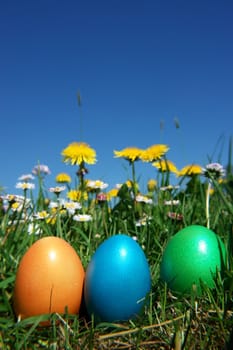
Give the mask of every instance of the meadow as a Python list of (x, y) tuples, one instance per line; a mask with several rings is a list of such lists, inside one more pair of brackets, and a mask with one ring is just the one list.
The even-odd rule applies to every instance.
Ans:
[[(88, 168), (88, 164), (94, 164), (96, 160), (95, 150), (85, 143), (72, 143), (62, 151), (63, 161), (71, 165), (71, 169), (76, 175), (76, 183), (72, 183), (70, 175), (63, 173), (57, 174), (56, 185), (52, 188), (45, 188), (45, 180), (50, 171), (48, 166), (39, 164), (33, 168), (32, 174), (22, 175), (16, 187), (22, 190), (22, 195), (8, 194), (2, 189), (0, 207), (0, 349), (158, 349), (233, 349), (233, 198), (232, 147), (230, 139), (228, 164), (223, 166), (213, 160), (207, 165), (189, 164), (179, 171), (167, 157), (168, 145), (154, 145), (145, 150), (130, 147), (120, 151), (115, 151), (115, 157), (124, 158), (131, 170), (132, 177), (111, 190), (102, 180), (93, 180)], [(86, 308), (83, 303), (78, 315), (62, 314), (41, 315), (17, 321), (13, 306), (13, 292), (17, 268), (22, 257), (29, 247), (40, 238), (48, 236), (56, 236), (64, 239), (72, 245), (78, 254), (85, 270), (99, 244), (117, 233), (123, 233), (135, 239), (141, 246), (149, 263), (151, 275), (151, 289), (145, 310), (136, 318), (120, 322), (108, 322), (96, 323), (94, 318), (87, 314)], [(200, 295), (195, 292), (195, 288), (188, 293), (182, 294), (172, 292), (160, 277), (160, 264), (164, 250), (171, 237), (185, 227), (192, 225), (201, 225), (207, 227), (220, 236), (226, 248), (227, 258), (223, 268), (216, 276), (214, 288), (205, 287)], [(137, 162), (150, 162), (155, 168), (155, 178), (148, 181), (146, 193), (141, 193), (135, 166)], [(170, 183), (171, 172), (176, 175), (177, 181), (175, 185)], [(40, 322), (50, 320), (50, 326), (42, 327)], [(38, 190), (38, 195), (34, 197), (35, 186)]]

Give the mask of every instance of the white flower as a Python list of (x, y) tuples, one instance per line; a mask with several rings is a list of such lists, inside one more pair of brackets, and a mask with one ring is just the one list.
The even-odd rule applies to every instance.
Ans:
[(34, 166), (34, 167), (32, 171), (32, 174), (37, 175), (35, 176), (42, 175), (47, 175), (51, 174), (51, 172), (48, 166), (46, 165), (38, 165)]
[(29, 220), (29, 218), (27, 216), (23, 215), (22, 214), (22, 219), (20, 220), (15, 220), (11, 221), (11, 220), (7, 223), (9, 228), (11, 226), (13, 225), (24, 224), (25, 224), (25, 220)]
[(43, 211), (38, 212), (34, 214), (34, 217), (39, 220), (43, 220), (47, 218), (48, 218), (49, 215), (48, 212), (47, 213), (44, 209)]
[(63, 206), (67, 211), (70, 215), (74, 215), (75, 211), (81, 209), (82, 206), (81, 205), (79, 202), (69, 201), (64, 201), (63, 204)]
[(15, 201), (17, 202), (14, 202), (11, 206), (12, 211), (16, 212), (20, 212), (23, 208), (23, 204), (19, 202)]
[(180, 186), (178, 185), (175, 186), (171, 185), (167, 185), (169, 186), (164, 186), (160, 187), (160, 190), (163, 191), (172, 191), (174, 189), (179, 189)]
[(31, 222), (30, 224), (29, 222), (28, 229), (28, 234), (30, 235), (34, 233), (36, 235), (43, 233), (43, 231), (40, 226), (41, 225), (39, 225), (36, 223)]
[(122, 184), (117, 183), (115, 187), (117, 188), (115, 189), (120, 189), (122, 186)]
[(91, 189), (98, 189), (102, 190), (108, 187), (108, 184), (103, 182), (104, 181), (98, 180), (88, 180), (87, 183), (87, 187)]
[(166, 200), (168, 201), (164, 201), (164, 205), (175, 205), (175, 206), (180, 204), (180, 201), (178, 200)]
[(141, 194), (137, 195), (135, 199), (137, 203), (138, 202), (143, 202), (147, 204), (152, 204), (153, 202), (153, 200), (152, 199), (147, 197), (143, 195), (139, 195)]
[(4, 210), (6, 210), (9, 208), (9, 204), (13, 211), (18, 209), (19, 210), (23, 209), (22, 208), (26, 209), (32, 207), (32, 203), (31, 199), (27, 198), (26, 198), (23, 196), (8, 194), (6, 195), (1, 197), (3, 201)]
[[(25, 197), (21, 195), (15, 195), (15, 199), (17, 202), (24, 203), (25, 201)], [(28, 204), (29, 206), (29, 202), (31, 202), (30, 198), (29, 200), (28, 198), (26, 201)]]
[(35, 184), (27, 182), (19, 182), (16, 184), (16, 188), (19, 189), (27, 190), (30, 189), (30, 190), (35, 188)]
[(85, 222), (92, 221), (92, 219), (91, 215), (83, 214), (78, 214), (73, 216), (73, 220), (81, 222)]
[(34, 180), (35, 177), (31, 174), (25, 174), (21, 176), (17, 179), (20, 181), (27, 182), (33, 180)]
[(145, 214), (145, 216), (141, 218), (136, 222), (136, 225), (137, 227), (146, 226), (148, 223), (149, 225), (152, 218), (151, 216), (146, 216)]
[(59, 203), (54, 201), (50, 201), (49, 206), (50, 209), (58, 208), (59, 204)]
[(51, 187), (49, 188), (49, 192), (57, 194), (59, 194), (67, 188), (64, 186), (57, 186), (55, 187)]
[(212, 178), (217, 179), (226, 175), (226, 172), (224, 168), (221, 164), (217, 163), (211, 163), (207, 165), (206, 166), (206, 167), (202, 169), (202, 171), (203, 175), (210, 179)]
[(137, 227), (146, 226), (147, 223), (146, 220), (141, 219), (137, 221), (136, 224)]

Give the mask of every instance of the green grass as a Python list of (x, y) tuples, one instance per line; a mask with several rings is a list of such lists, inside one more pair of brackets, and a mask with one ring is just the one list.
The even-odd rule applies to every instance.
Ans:
[[(183, 227), (194, 224), (207, 226), (205, 213), (207, 180), (197, 176), (183, 181), (181, 189), (176, 190), (160, 191), (161, 178), (157, 188), (151, 195), (154, 204), (136, 203), (132, 198), (131, 189), (124, 185), (119, 193), (115, 204), (97, 203), (94, 199), (96, 193), (92, 193), (89, 198), (83, 205), (86, 213), (92, 215), (93, 220), (89, 222), (75, 222), (68, 214), (57, 211), (54, 215), (55, 221), (36, 220), (43, 233), (28, 235), (29, 218), (32, 218), (40, 202), (40, 210), (47, 209), (44, 192), (39, 193), (40, 198), (33, 199), (33, 207), (27, 211), (28, 216), (25, 220), (22, 214), (26, 210), (23, 206), (22, 211), (1, 210), (0, 241), (0, 349), (130, 349), (232, 349), (231, 338), (233, 327), (233, 224), (233, 178), (230, 165), (225, 181), (220, 184), (215, 181), (214, 192), (210, 198), (210, 228), (222, 238), (227, 250), (227, 262), (223, 272), (216, 277), (216, 287), (211, 290), (205, 287), (202, 296), (195, 295), (195, 291), (189, 295), (181, 296), (171, 292), (160, 278), (160, 264), (163, 252), (169, 239)], [(88, 316), (83, 304), (79, 315), (57, 314), (39, 316), (17, 322), (14, 312), (12, 302), (14, 283), (18, 264), (26, 250), (39, 238), (52, 235), (64, 238), (73, 246), (79, 255), (85, 268), (100, 243), (117, 232), (136, 237), (146, 254), (151, 270), (152, 286), (147, 307), (138, 318), (124, 322), (95, 324), (93, 317)], [(179, 206), (165, 206), (163, 201), (169, 199), (179, 200)], [(181, 214), (184, 220), (172, 219), (167, 215), (171, 211)], [(150, 216), (149, 222), (142, 226), (136, 226), (136, 220)], [(50, 327), (41, 327), (40, 322), (50, 319)]]

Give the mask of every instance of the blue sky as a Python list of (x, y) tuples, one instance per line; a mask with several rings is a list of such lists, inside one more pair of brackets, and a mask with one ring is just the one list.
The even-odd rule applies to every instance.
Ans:
[[(114, 158), (113, 151), (132, 146), (145, 148), (153, 144), (164, 143), (171, 147), (166, 156), (180, 168), (194, 162), (204, 166), (209, 160), (227, 162), (229, 139), (232, 135), (233, 95), (233, 1), (174, 1), (170, 0), (112, 1), (12, 0), (0, 2), (0, 106), (2, 146), (0, 150), (1, 164), (0, 185), (6, 187), (7, 192), (21, 194), (14, 188), (19, 176), (29, 173), (38, 162), (49, 166), (52, 172), (46, 180), (48, 186), (54, 186), (57, 173), (66, 171), (74, 178), (76, 168), (62, 163), (61, 151), (72, 141), (85, 141), (97, 151), (98, 163), (89, 167), (89, 178), (103, 180), (112, 186), (126, 180), (130, 174), (125, 160)], [(151, 164), (138, 164), (136, 170), (145, 186), (148, 179), (157, 175)], [(77, 102), (77, 91), (81, 94), (82, 104), (80, 109)], [(174, 118), (179, 120), (179, 129), (175, 127)]]

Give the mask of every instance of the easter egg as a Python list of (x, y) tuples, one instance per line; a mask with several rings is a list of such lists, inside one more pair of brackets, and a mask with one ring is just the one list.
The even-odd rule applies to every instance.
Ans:
[(142, 311), (147, 301), (147, 296), (150, 290), (151, 286), (150, 269), (144, 252), (139, 244), (132, 238), (124, 234), (117, 234), (107, 239), (98, 247), (96, 251), (87, 267), (84, 290), (84, 297), (87, 310), (90, 315), (94, 315), (96, 322), (104, 321), (109, 322), (118, 321), (122, 321), (134, 318)]
[(26, 252), (22, 258), (19, 264), (16, 275), (13, 297), (13, 305), (17, 317), (21, 319), (37, 315), (55, 313), (63, 314), (67, 312), (71, 314), (78, 314), (81, 303), (85, 273), (80, 259), (76, 252), (70, 244), (61, 238), (55, 237), (44, 237), (35, 242)]
[(186, 293), (190, 293), (194, 285), (198, 294), (201, 294), (203, 284), (212, 289), (215, 285), (214, 281), (217, 271), (221, 271), (221, 270), (226, 259), (226, 252), (224, 244), (220, 237), (211, 230), (203, 226), (197, 225), (191, 225), (181, 230), (171, 238), (164, 250), (161, 263), (160, 275), (162, 280), (167, 283), (168, 287), (175, 292)]

